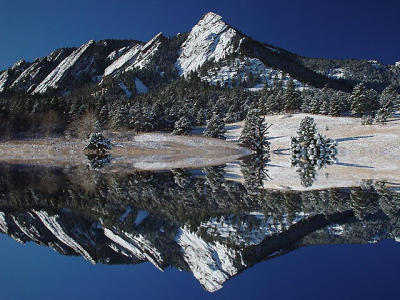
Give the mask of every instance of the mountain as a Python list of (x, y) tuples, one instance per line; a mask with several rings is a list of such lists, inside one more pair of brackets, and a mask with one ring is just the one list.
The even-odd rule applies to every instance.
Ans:
[[(126, 95), (132, 95), (136, 84), (142, 85), (141, 92), (148, 90), (143, 87), (158, 88), (161, 82), (168, 83), (181, 76), (185, 77), (194, 72), (198, 72), (202, 80), (211, 84), (233, 87), (244, 82), (256, 91), (266, 84), (271, 85), (274, 80), (283, 82), (284, 87), (289, 79), (294, 79), (298, 88), (310, 86), (321, 88), (326, 85), (339, 90), (349, 91), (356, 83), (365, 82), (372, 87), (381, 90), (390, 83), (400, 87), (399, 65), (384, 65), (374, 60), (346, 60), (303, 57), (277, 47), (254, 40), (228, 24), (217, 14), (211, 12), (204, 15), (188, 34), (181, 34), (168, 38), (159, 33), (147, 43), (131, 40), (122, 41), (118, 40), (90, 41), (77, 48), (57, 49), (46, 57), (39, 58), (31, 63), (22, 60), (0, 74), (0, 92), (23, 92), (31, 94), (42, 94), (56, 92), (64, 95), (89, 83), (100, 83), (98, 89), (102, 89), (102, 83), (115, 79)], [(120, 79), (131, 70), (137, 75)], [(168, 72), (168, 80), (162, 78)], [(141, 78), (136, 74), (141, 74)]]
[(91, 172), (85, 168), (71, 169), (0, 164), (0, 233), (6, 234), (21, 243), (31, 242), (49, 247), (63, 255), (80, 256), (91, 263), (116, 264), (136, 264), (149, 262), (161, 270), (172, 267), (191, 273), (207, 291), (213, 292), (221, 289), (226, 281), (262, 261), (284, 255), (300, 247), (327, 244), (375, 243), (388, 238), (398, 241), (400, 235), (399, 194), (379, 184), (369, 186), (300, 192), (271, 190), (251, 189), (251, 178), (245, 178), (244, 183), (224, 179), (221, 169), (217, 167), (194, 171), (153, 172), (111, 173)]

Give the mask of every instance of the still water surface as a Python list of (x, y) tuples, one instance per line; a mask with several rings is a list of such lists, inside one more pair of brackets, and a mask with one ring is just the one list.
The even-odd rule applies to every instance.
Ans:
[(234, 179), (225, 177), (223, 165), (199, 170), (176, 170), (165, 172), (124, 172), (110, 173), (82, 168), (67, 169), (0, 164), (0, 243), (1, 263), (0, 283), (2, 299), (278, 299), (359, 299), (396, 298), (398, 293), (398, 270), (400, 266), (400, 244), (396, 242), (400, 235), (400, 197), (387, 183), (367, 181), (359, 187), (304, 191), (283, 191), (262, 189), (262, 183), (268, 175), (250, 162), (242, 162), (243, 177)]

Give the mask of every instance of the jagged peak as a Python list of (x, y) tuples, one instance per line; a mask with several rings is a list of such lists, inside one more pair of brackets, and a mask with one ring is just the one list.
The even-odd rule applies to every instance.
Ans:
[(26, 61), (23, 59), (22, 59), (18, 61), (11, 67), (12, 70), (16, 70), (20, 68), (21, 67), (26, 64)]
[(149, 48), (152, 44), (153, 46), (153, 43), (159, 40), (163, 37), (164, 37), (162, 32), (160, 32), (156, 35), (150, 40), (142, 47), (142, 51), (146, 51), (148, 47)]
[(206, 13), (201, 17), (199, 22), (202, 21), (221, 20), (224, 19), (219, 15), (215, 13), (210, 11), (211, 12)]
[(227, 24), (222, 19), (222, 17), (212, 12), (206, 13), (208, 14), (203, 15), (199, 22), (193, 27), (186, 40), (182, 45), (181, 52), (176, 65), (178, 71), (182, 76), (198, 69), (206, 61), (210, 59), (217, 61), (232, 53), (237, 49), (234, 46), (234, 40), (240, 37), (239, 32)]

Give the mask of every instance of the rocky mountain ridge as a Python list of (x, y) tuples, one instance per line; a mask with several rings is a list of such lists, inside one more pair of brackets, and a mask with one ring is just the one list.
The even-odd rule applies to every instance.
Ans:
[[(146, 87), (153, 88), (152, 84), (146, 81), (146, 76), (120, 79), (119, 78), (130, 71), (141, 70), (161, 79), (166, 72), (177, 73), (172, 77), (187, 76), (193, 72), (198, 72), (203, 80), (212, 84), (233, 87), (240, 82), (247, 82), (254, 91), (277, 80), (285, 82), (291, 78), (296, 80), (297, 88), (312, 86), (320, 88), (327, 85), (335, 89), (348, 91), (359, 82), (364, 82), (379, 90), (391, 83), (400, 87), (400, 73), (398, 64), (386, 66), (376, 61), (315, 59), (302, 57), (280, 48), (256, 41), (223, 21), (222, 17), (211, 12), (204, 15), (188, 34), (168, 38), (159, 33), (146, 43), (132, 40), (118, 40), (90, 41), (77, 48), (65, 48), (56, 50), (46, 57), (39, 58), (32, 62), (20, 61), (8, 69), (0, 72), (0, 93), (19, 92), (38, 95), (55, 92), (65, 94), (77, 89), (88, 83), (102, 84), (108, 78), (119, 81), (126, 87), (120, 86), (126, 93), (127, 87), (136, 88), (134, 83), (138, 78)], [(168, 57), (166, 65), (161, 67), (161, 60), (156, 56)], [(179, 41), (171, 47), (171, 40)]]

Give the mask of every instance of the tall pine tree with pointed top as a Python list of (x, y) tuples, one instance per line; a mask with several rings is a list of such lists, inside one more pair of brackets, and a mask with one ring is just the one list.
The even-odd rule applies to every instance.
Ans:
[(210, 119), (208, 120), (206, 125), (206, 129), (204, 133), (205, 136), (210, 137), (222, 139), (226, 139), (225, 132), (226, 134), (225, 123), (223, 120), (218, 114), (214, 113)]

